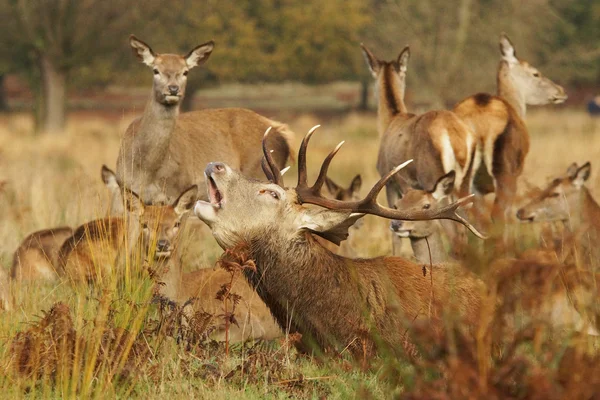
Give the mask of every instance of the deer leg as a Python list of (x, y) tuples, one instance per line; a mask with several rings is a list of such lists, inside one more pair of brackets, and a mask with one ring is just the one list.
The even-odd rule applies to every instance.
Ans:
[(504, 252), (514, 248), (514, 200), (516, 195), (517, 183), (517, 176), (506, 173), (496, 177), (496, 197), (492, 211), (492, 217), (494, 224), (493, 234), (496, 252), (500, 251)]

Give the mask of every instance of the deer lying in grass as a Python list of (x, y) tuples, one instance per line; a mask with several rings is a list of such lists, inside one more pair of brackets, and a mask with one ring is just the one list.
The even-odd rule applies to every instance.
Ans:
[(287, 136), (292, 135), (285, 125), (264, 117), (249, 110), (240, 108), (210, 109), (179, 114), (179, 106), (185, 94), (186, 82), (189, 70), (204, 63), (212, 52), (215, 43), (211, 41), (196, 47), (184, 56), (172, 54), (157, 54), (146, 44), (132, 35), (129, 40), (134, 54), (153, 70), (154, 76), (152, 94), (141, 117), (132, 122), (123, 137), (117, 163), (117, 174), (120, 182), (140, 195), (147, 203), (170, 202), (186, 188), (193, 184), (204, 184), (204, 177), (200, 172), (209, 161), (225, 160), (249, 176), (263, 179), (260, 166), (262, 133), (269, 125), (275, 130), (268, 144), (279, 166), (283, 167), (289, 155)]
[[(443, 229), (439, 221), (435, 220), (409, 221), (394, 220), (390, 223), (390, 227), (395, 236), (402, 238), (409, 238), (415, 256), (419, 263), (432, 264), (442, 263), (450, 260), (448, 253), (444, 248), (442, 235)], [(400, 198), (395, 203), (394, 208), (404, 210), (424, 210), (441, 205), (443, 200), (447, 198), (454, 192), (455, 174), (453, 170), (440, 178), (430, 190), (419, 190), (413, 189), (409, 190)]]
[(316, 183), (311, 187), (307, 186), (306, 149), (313, 130), (303, 140), (298, 156), (298, 184), (296, 188), (284, 189), (281, 174), (264, 142), (264, 171), (273, 183), (265, 183), (247, 178), (224, 163), (210, 163), (205, 169), (210, 202), (198, 201), (194, 213), (211, 228), (213, 235), (222, 248), (229, 249), (244, 243), (248, 247), (249, 257), (256, 262), (257, 272), (245, 271), (246, 277), (270, 309), (280, 326), (302, 334), (301, 350), (319, 349), (341, 351), (349, 345), (358, 355), (361, 341), (369, 352), (373, 350), (376, 337), (396, 352), (401, 352), (404, 332), (412, 320), (419, 318), (430, 318), (439, 323), (446, 309), (468, 320), (469, 326), (475, 326), (479, 312), (481, 282), (463, 269), (455, 270), (450, 267), (439, 271), (432, 283), (428, 269), (424, 277), (422, 266), (401, 258), (349, 259), (333, 254), (314, 239), (313, 234), (338, 244), (347, 237), (348, 228), (367, 213), (393, 219), (414, 220), (438, 218), (447, 218), (464, 224), (475, 231), (468, 222), (455, 213), (457, 208), (470, 202), (470, 198), (463, 198), (448, 206), (407, 212), (384, 207), (376, 203), (376, 198), (389, 179), (404, 166), (396, 167), (382, 178), (362, 201), (342, 201), (321, 197), (329, 164), (340, 146), (326, 158)]
[[(11, 271), (11, 278), (20, 281), (33, 281), (43, 280), (52, 282), (58, 279), (59, 257), (59, 252), (61, 247), (68, 238), (72, 236), (74, 230), (70, 227), (59, 227), (33, 232), (24, 239), (14, 253)], [(106, 166), (102, 166), (101, 175), (103, 181), (109, 191), (109, 207), (107, 211), (107, 216), (115, 216), (122, 215), (123, 211), (123, 204), (122, 197), (115, 173)]]
[(550, 222), (561, 221), (566, 224), (575, 237), (575, 249), (583, 250), (583, 264), (589, 266), (597, 266), (598, 258), (600, 253), (597, 249), (600, 230), (600, 206), (594, 199), (585, 185), (591, 174), (591, 164), (588, 162), (579, 167), (574, 163), (568, 168), (566, 176), (554, 179), (539, 195), (517, 211), (517, 218), (523, 222)]
[[(362, 179), (360, 173), (353, 178), (348, 188), (341, 187), (328, 177), (325, 182), (328, 193), (331, 198), (342, 201), (359, 200), (360, 191), (362, 184)], [(325, 247), (332, 252), (348, 257), (356, 257), (355, 245), (355, 241), (358, 235), (358, 231), (362, 225), (363, 220), (358, 220), (348, 231), (349, 235), (347, 239), (338, 245), (329, 241), (316, 236), (317, 240)]]
[(8, 275), (3, 268), (0, 268), (0, 311), (11, 311), (13, 307), (13, 302), (10, 290), (10, 284), (9, 280)]
[(542, 75), (537, 69), (526, 62), (518, 59), (514, 48), (506, 34), (500, 36), (500, 49), (502, 57), (497, 71), (497, 96), (484, 93), (478, 93), (458, 103), (454, 108), (454, 112), (468, 124), (476, 134), (478, 154), (475, 158), (474, 168), (479, 180), (480, 166), (493, 180), (493, 187), (489, 189), (480, 186), (476, 188), (483, 193), (495, 191), (496, 195), (492, 216), (495, 221), (503, 224), (513, 218), (513, 205), (517, 190), (517, 181), (522, 172), (525, 160), (529, 150), (529, 135), (524, 119), (527, 105), (561, 104), (568, 98), (563, 88)]

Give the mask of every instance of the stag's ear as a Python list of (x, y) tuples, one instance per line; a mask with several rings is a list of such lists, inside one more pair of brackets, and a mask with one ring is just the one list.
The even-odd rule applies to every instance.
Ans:
[(332, 180), (328, 177), (326, 177), (326, 181), (325, 181), (327, 189), (331, 195), (335, 196), (340, 189), (341, 189), (339, 185), (337, 184)]
[(360, 174), (359, 174), (355, 176), (352, 181), (349, 188), (351, 193), (354, 194), (355, 194), (359, 193), (362, 186), (362, 179)]
[(131, 213), (139, 216), (143, 215), (144, 211), (145, 211), (145, 207), (143, 203), (137, 194), (130, 190), (124, 187), (123, 193), (123, 197), (124, 205), (126, 210)]
[(197, 199), (198, 189), (197, 185), (194, 185), (184, 191), (175, 201), (173, 205), (174, 210), (177, 215), (180, 216), (187, 212), (191, 210), (195, 203)]
[(409, 46), (406, 46), (399, 55), (395, 66), (397, 71), (400, 72), (405, 72), (407, 71), (407, 67), (410, 56), (410, 50)]
[(499, 43), (501, 53), (503, 60), (507, 61), (510, 64), (515, 64), (519, 62), (516, 56), (516, 52), (510, 40), (506, 34), (502, 32)]
[(184, 56), (188, 68), (192, 68), (200, 65), (208, 59), (212, 52), (214, 48), (214, 41), (210, 41), (205, 43), (198, 46), (191, 50), (188, 54)]
[(578, 167), (577, 163), (574, 162), (568, 167), (567, 172), (567, 176), (572, 179), (574, 179), (576, 175), (577, 171), (579, 167)]
[(348, 211), (324, 210), (320, 210), (312, 208), (304, 208), (300, 218), (298, 230), (307, 230), (321, 237), (338, 245), (348, 237), (348, 229), (359, 219), (366, 214), (352, 213)]
[(105, 165), (103, 165), (101, 171), (101, 176), (104, 183), (109, 189), (112, 189), (119, 188), (118, 182), (115, 173)]
[(381, 65), (380, 61), (379, 61), (367, 47), (362, 44), (361, 45), (363, 55), (366, 61), (372, 76), (376, 79), (380, 71)]
[(156, 56), (151, 47), (144, 42), (140, 40), (133, 35), (130, 35), (129, 42), (134, 54), (145, 64), (152, 67), (154, 63)]
[(591, 172), (591, 166), (590, 162), (587, 162), (577, 170), (575, 176), (571, 178), (571, 180), (574, 186), (578, 188), (582, 187), (585, 182), (586, 181), (587, 181), (590, 176)]
[(431, 193), (434, 199), (440, 200), (448, 196), (452, 193), (454, 189), (455, 177), (455, 170), (450, 171), (450, 172), (438, 179)]

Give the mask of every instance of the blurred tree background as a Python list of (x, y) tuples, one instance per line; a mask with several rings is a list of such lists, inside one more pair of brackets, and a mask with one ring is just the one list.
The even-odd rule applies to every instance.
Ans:
[(406, 44), (411, 46), (408, 84), (411, 101), (440, 107), (479, 91), (495, 92), (495, 72), (499, 57), (497, 41), (500, 32), (508, 33), (520, 54), (555, 80), (570, 87), (596, 87), (600, 85), (600, 2), (596, 0), (389, 0), (207, 0), (135, 1), (117, 0), (5, 0), (0, 3), (0, 16), (3, 22), (0, 37), (0, 109), (7, 107), (2, 88), (3, 76), (17, 73), (28, 85), (35, 96), (34, 107), (39, 130), (60, 131), (64, 123), (66, 93), (85, 90), (99, 90), (108, 85), (135, 86), (149, 85), (148, 77), (133, 60), (127, 41), (128, 34), (134, 33), (160, 52), (177, 50), (182, 53), (210, 39), (216, 40), (216, 49), (208, 63), (190, 76), (188, 94), (205, 85), (232, 82), (256, 83), (294, 81), (315, 84), (342, 80), (363, 82), (364, 89), (370, 81), (358, 44), (364, 41), (380, 58), (393, 59)]

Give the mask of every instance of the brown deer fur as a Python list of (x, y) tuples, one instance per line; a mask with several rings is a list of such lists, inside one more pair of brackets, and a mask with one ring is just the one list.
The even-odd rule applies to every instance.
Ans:
[(14, 253), (13, 258), (11, 272), (11, 278), (18, 281), (24, 281), (43, 280), (52, 282), (58, 279), (57, 271), (59, 251), (62, 245), (73, 233), (73, 229), (69, 227), (58, 227), (54, 228), (38, 231), (32, 233), (25, 238)]
[(478, 191), (484, 194), (493, 191), (497, 193), (492, 215), (493, 219), (501, 224), (513, 218), (513, 205), (517, 189), (517, 181), (523, 170), (524, 162), (529, 150), (529, 136), (524, 120), (527, 105), (556, 104), (564, 102), (567, 97), (563, 88), (540, 74), (538, 70), (524, 61), (517, 59), (514, 48), (507, 36), (503, 34), (500, 39), (501, 60), (498, 68), (497, 79), (498, 92), (496, 96), (484, 93), (478, 93), (458, 103), (454, 108), (454, 112), (468, 124), (476, 134), (478, 154), (474, 166), (478, 179), (487, 173), (493, 180), (493, 187), (489, 188), (477, 184)]
[(261, 139), (266, 128), (271, 126), (275, 129), (268, 146), (279, 166), (283, 167), (289, 155), (288, 136), (292, 134), (285, 125), (261, 116), (250, 110), (237, 108), (221, 109), (210, 109), (179, 114), (179, 106), (184, 95), (188, 70), (204, 62), (211, 54), (214, 44), (209, 42), (197, 47), (185, 56), (170, 54), (155, 54), (149, 46), (133, 36), (129, 39), (133, 51), (143, 62), (154, 70), (154, 81), (152, 95), (142, 115), (130, 124), (122, 140), (117, 163), (117, 175), (121, 183), (139, 194), (144, 201), (149, 203), (170, 202), (186, 188), (193, 184), (204, 184), (204, 177), (201, 171), (209, 161), (226, 161), (250, 176), (264, 179), (260, 168), (261, 152)]

